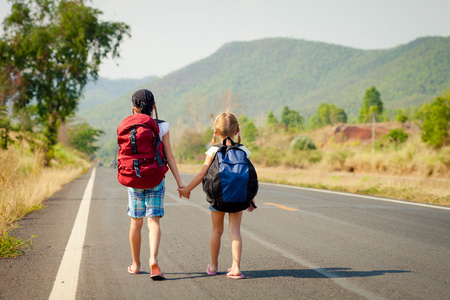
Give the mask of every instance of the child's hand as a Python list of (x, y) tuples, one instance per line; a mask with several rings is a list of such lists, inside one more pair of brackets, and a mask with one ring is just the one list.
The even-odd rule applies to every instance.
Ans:
[(185, 188), (186, 187), (180, 187), (176, 190), (178, 190), (180, 198), (183, 196), (184, 197), (188, 199), (190, 198), (190, 192), (188, 193)]
[(179, 198), (182, 198), (182, 194), (181, 194), (180, 190), (185, 188), (186, 186), (183, 184), (181, 184), (179, 185), (177, 190), (179, 194)]
[[(250, 205), (250, 206), (247, 210), (248, 212), (252, 212), (255, 210), (255, 206), (257, 205), (252, 206), (254, 205)], [(254, 200), (253, 198), (252, 203), (255, 204), (255, 199)]]

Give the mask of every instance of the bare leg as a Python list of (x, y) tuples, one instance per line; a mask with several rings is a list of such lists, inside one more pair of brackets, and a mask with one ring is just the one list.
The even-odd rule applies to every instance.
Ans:
[(225, 213), (219, 212), (211, 211), (212, 230), (210, 242), (211, 252), (211, 260), (210, 271), (217, 271), (218, 267), (218, 258), (220, 249), (221, 241), (221, 237), (223, 233), (224, 228), (223, 227)]
[(143, 223), (143, 218), (131, 218), (130, 232), (129, 235), (131, 249), (133, 261), (133, 263), (131, 267), (131, 271), (134, 272), (139, 272), (140, 268), (140, 259), (141, 237), (141, 230)]
[(149, 262), (151, 269), (152, 273), (160, 274), (161, 272), (158, 265), (158, 255), (160, 243), (161, 236), (160, 221), (160, 217), (158, 216), (159, 217), (148, 218), (149, 237), (150, 247), (150, 258)]
[(231, 240), (232, 251), (232, 255), (233, 261), (231, 269), (231, 274), (236, 275), (240, 275), (241, 273), (240, 269), (240, 265), (242, 249), (242, 241), (241, 237), (240, 228), (242, 217), (242, 211), (235, 213), (229, 213), (229, 233)]

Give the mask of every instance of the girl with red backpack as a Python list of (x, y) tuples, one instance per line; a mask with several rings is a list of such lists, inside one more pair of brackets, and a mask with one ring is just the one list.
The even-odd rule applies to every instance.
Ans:
[[(141, 231), (144, 216), (148, 218), (148, 222), (150, 245), (150, 258), (151, 278), (156, 281), (165, 279), (158, 265), (158, 254), (161, 236), (160, 218), (164, 216), (164, 207), (165, 183), (164, 176), (169, 167), (176, 181), (179, 189), (185, 186), (180, 176), (175, 159), (172, 152), (169, 136), (169, 123), (159, 120), (153, 95), (149, 90), (143, 89), (132, 94), (133, 114), (122, 121), (117, 130), (119, 147), (118, 160), (118, 176), (119, 182), (128, 187), (128, 214), (131, 218), (130, 232), (129, 236), (133, 262), (128, 268), (129, 274), (140, 274), (140, 266)], [(151, 118), (155, 110), (156, 119)]]

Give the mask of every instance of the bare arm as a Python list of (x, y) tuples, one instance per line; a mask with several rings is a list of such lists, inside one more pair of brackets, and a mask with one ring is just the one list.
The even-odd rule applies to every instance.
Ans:
[(185, 197), (187, 197), (193, 189), (199, 185), (202, 181), (205, 176), (210, 165), (213, 159), (209, 156), (207, 155), (205, 159), (205, 161), (201, 169), (198, 174), (197, 173), (191, 182), (190, 182), (186, 188), (179, 190), (181, 194)]
[(169, 133), (168, 131), (163, 137), (162, 140), (163, 145), (164, 143), (164, 151), (167, 161), (168, 164), (172, 174), (174, 177), (177, 183), (178, 187), (183, 187), (185, 186), (179, 174), (179, 173), (175, 159), (173, 155), (173, 154), (170, 142)]

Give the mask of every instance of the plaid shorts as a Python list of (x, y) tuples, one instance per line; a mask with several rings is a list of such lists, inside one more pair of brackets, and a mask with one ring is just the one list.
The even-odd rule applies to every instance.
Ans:
[(128, 187), (128, 208), (127, 213), (130, 217), (137, 218), (142, 218), (145, 216), (150, 218), (159, 216), (162, 217), (164, 216), (164, 207), (163, 209), (165, 190), (165, 179), (157, 186), (153, 188), (149, 189), (136, 189)]

